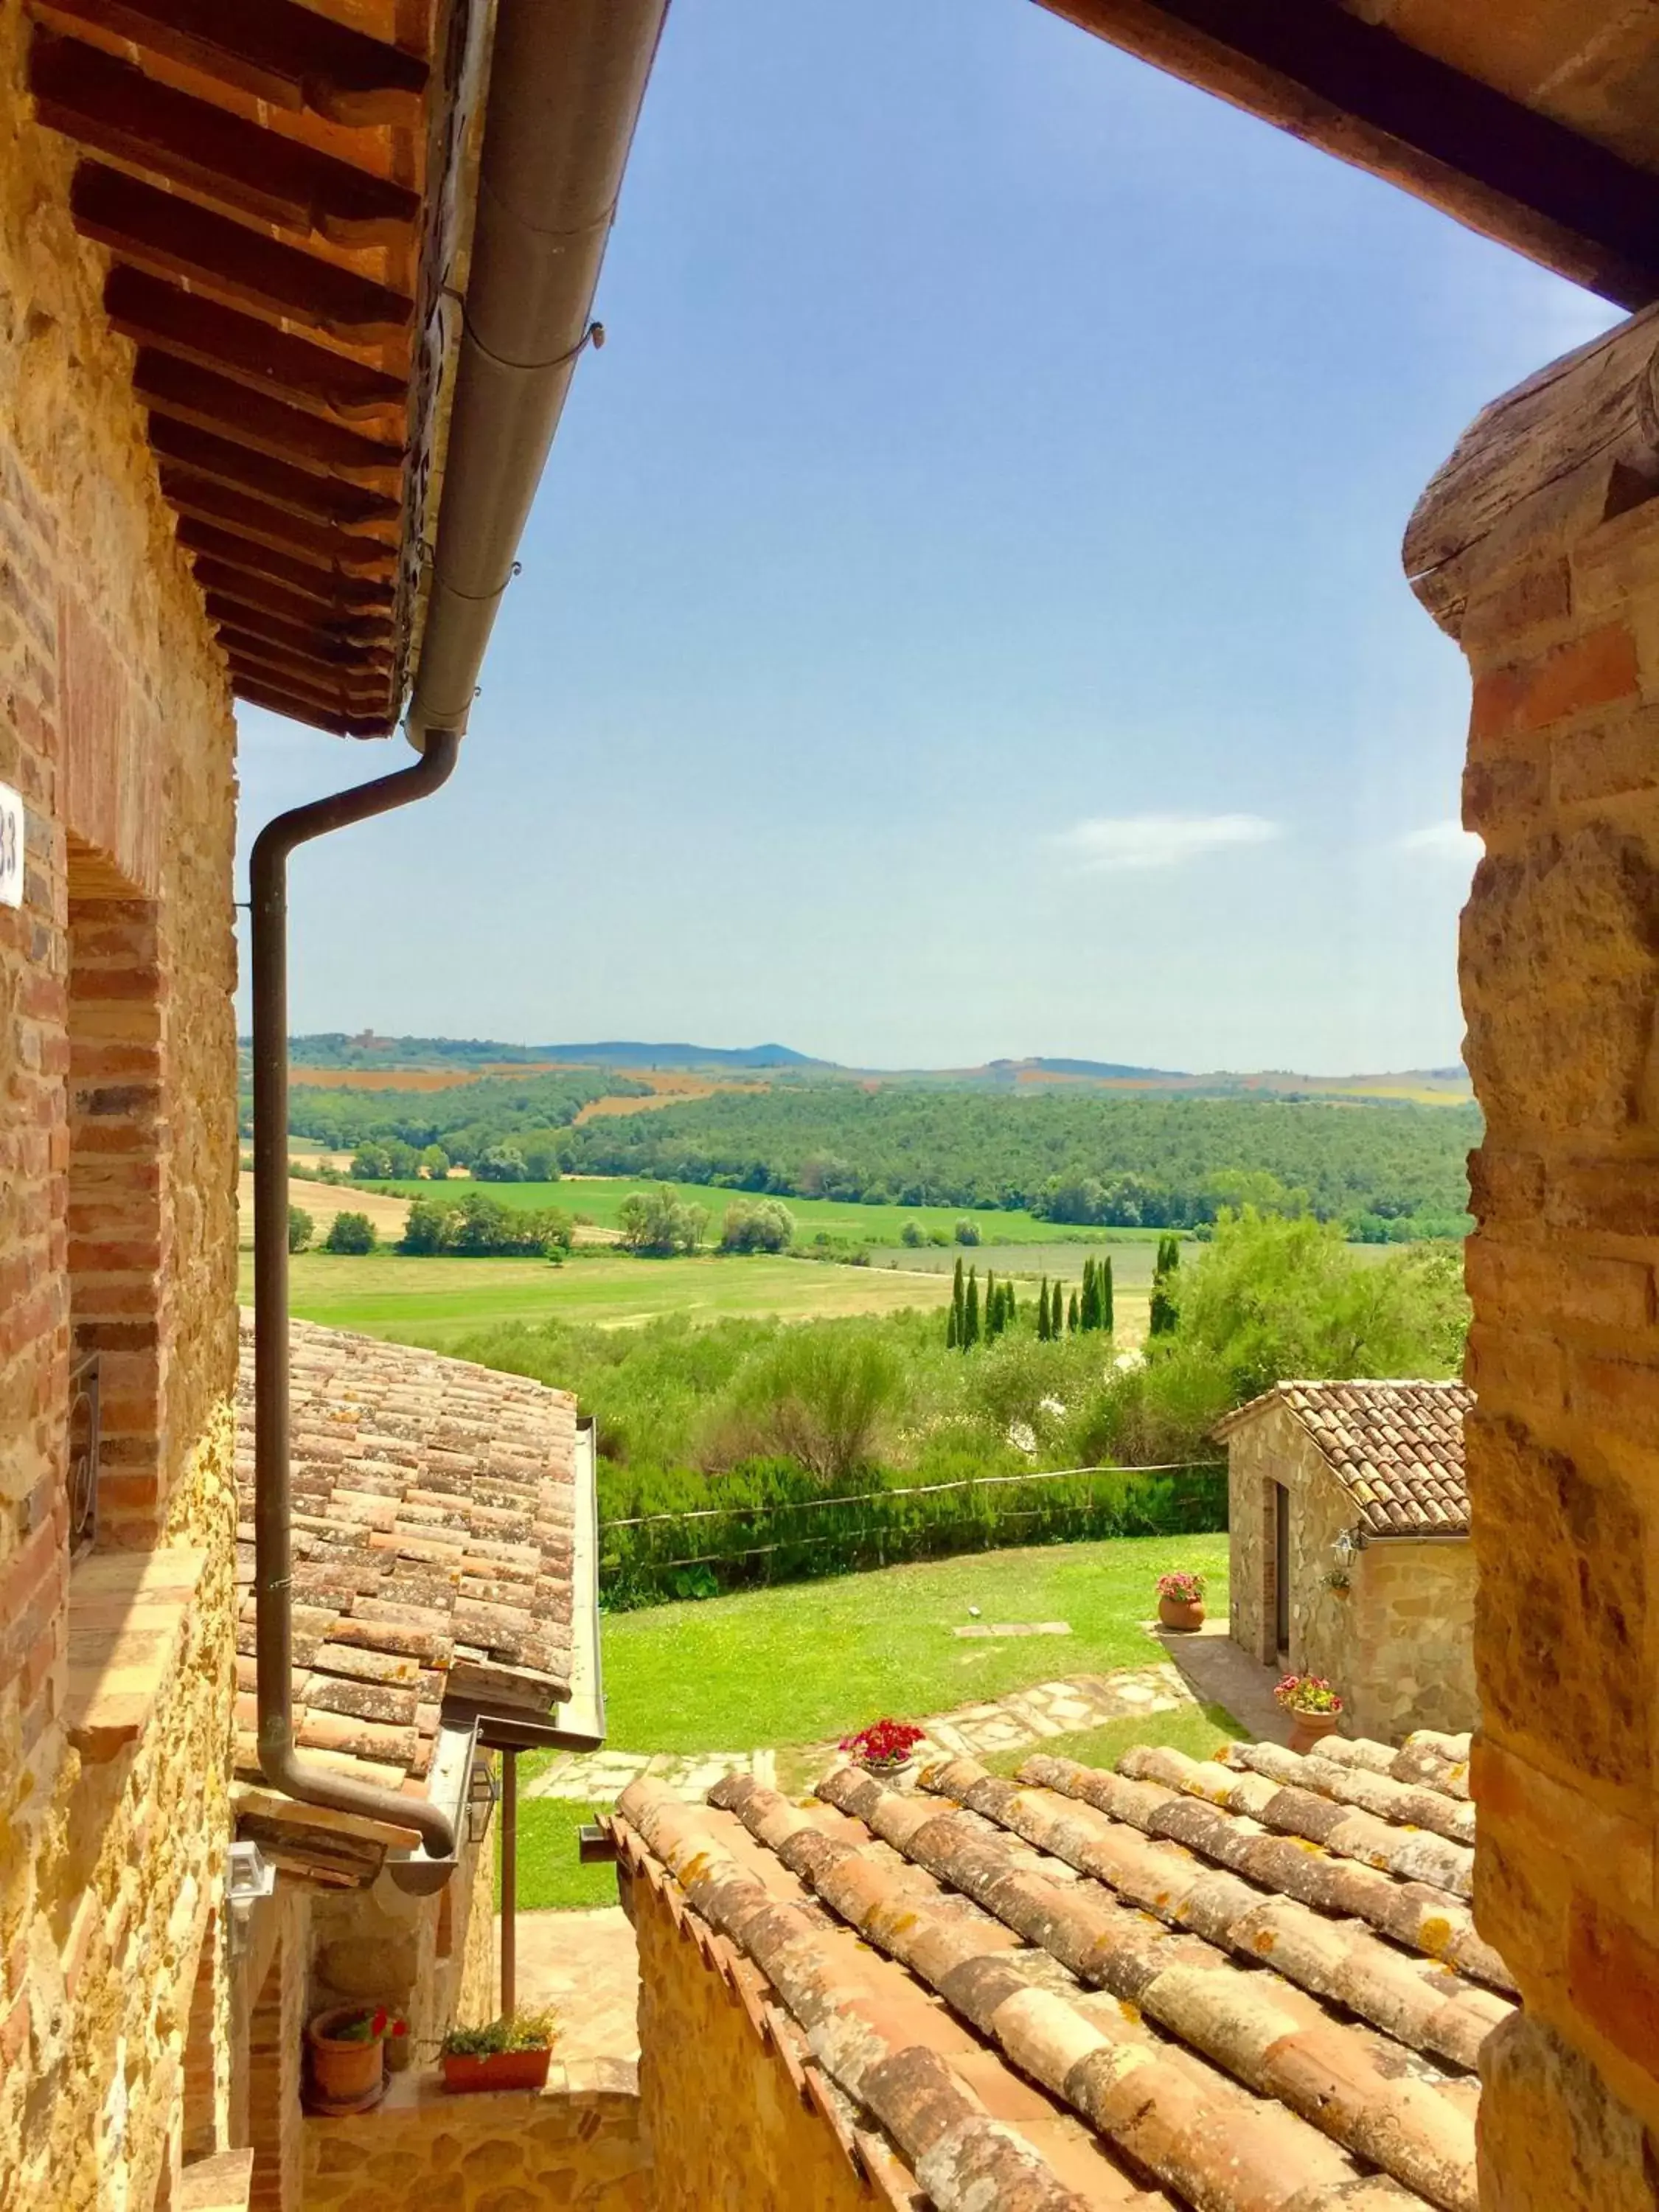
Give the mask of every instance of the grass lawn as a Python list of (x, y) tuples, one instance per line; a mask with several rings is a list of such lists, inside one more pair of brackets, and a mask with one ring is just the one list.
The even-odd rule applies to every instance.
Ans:
[[(619, 1901), (615, 1867), (606, 1864), (582, 1865), (578, 1857), (578, 1830), (610, 1808), (582, 1805), (560, 1799), (520, 1799), (518, 1809), (517, 1886), (519, 1910), (575, 1910), (614, 1905)], [(499, 1831), (492, 1834), (491, 1847), (495, 1855), (497, 1907), (500, 1904)]]
[[(1048, 1243), (1139, 1245), (1146, 1247), (1146, 1279), (1149, 1282), (1158, 1231), (1090, 1231), (1048, 1222), (1024, 1212), (936, 1206), (905, 1207), (786, 1196), (782, 1201), (796, 1221), (799, 1242), (808, 1244), (819, 1231), (850, 1243), (899, 1247), (907, 1223), (952, 1235), (957, 1220), (973, 1219), (985, 1244), (1024, 1245)], [(617, 1227), (627, 1197), (660, 1187), (653, 1182), (629, 1178), (571, 1176), (553, 1183), (489, 1184), (489, 1194), (514, 1207), (556, 1207), (567, 1212), (585, 1215), (602, 1227)], [(752, 1194), (701, 1185), (674, 1184), (677, 1197), (705, 1209), (715, 1236), (726, 1206)], [(420, 1180), (386, 1182), (374, 1187), (401, 1195), (458, 1199), (474, 1186), (459, 1176), (440, 1185)], [(1081, 1254), (1074, 1272), (1081, 1273)]]
[[(801, 1745), (843, 1735), (884, 1714), (920, 1717), (1071, 1674), (1155, 1663), (1161, 1655), (1139, 1626), (1156, 1612), (1155, 1577), (1170, 1569), (1197, 1570), (1206, 1577), (1211, 1610), (1226, 1607), (1227, 1535), (1215, 1534), (1114, 1540), (980, 1554), (605, 1617), (604, 1653), (609, 1745), (620, 1751), (691, 1753)], [(1068, 1621), (1071, 1637), (966, 1640), (951, 1634), (976, 1604), (986, 1622)]]
[(1012, 1778), (1025, 1760), (1039, 1752), (1070, 1759), (1085, 1765), (1110, 1769), (1129, 1747), (1145, 1744), (1176, 1748), (1195, 1759), (1207, 1759), (1227, 1740), (1241, 1740), (1247, 1733), (1224, 1707), (1210, 1704), (1143, 1717), (1127, 1716), (1095, 1729), (1054, 1737), (1015, 1751), (991, 1753), (981, 1762), (993, 1772)]
[[(629, 1326), (663, 1314), (686, 1314), (695, 1322), (753, 1316), (805, 1319), (940, 1307), (950, 1300), (950, 1278), (878, 1267), (853, 1267), (761, 1255), (655, 1261), (605, 1254), (580, 1257), (558, 1267), (544, 1261), (407, 1256), (390, 1252), (359, 1257), (308, 1252), (295, 1255), (291, 1267), (291, 1310), (301, 1318), (399, 1340), (441, 1346), (502, 1322), (553, 1320), (606, 1327)], [(242, 1302), (252, 1303), (252, 1255), (242, 1254)]]
[[(1227, 1604), (1227, 1537), (1224, 1534), (1013, 1550), (605, 1617), (604, 1653), (609, 1747), (620, 1751), (702, 1752), (778, 1748), (781, 1787), (802, 1786), (791, 1749), (839, 1736), (884, 1713), (920, 1718), (1066, 1674), (1156, 1663), (1162, 1655), (1139, 1626), (1155, 1612), (1154, 1577), (1175, 1567), (1203, 1572), (1212, 1611)], [(612, 1870), (579, 1865), (575, 1831), (603, 1808), (521, 1796), (519, 1814), (520, 1909), (596, 1907), (617, 1901)], [(1036, 1748), (1109, 1766), (1133, 1743), (1166, 1744), (1201, 1757), (1242, 1732), (1229, 1714), (1212, 1705), (1135, 1717), (987, 1759), (993, 1771), (1011, 1774)], [(990, 1621), (1068, 1620), (1073, 1636), (994, 1641), (955, 1638), (972, 1604)], [(520, 1762), (524, 1781), (543, 1763), (534, 1754)]]

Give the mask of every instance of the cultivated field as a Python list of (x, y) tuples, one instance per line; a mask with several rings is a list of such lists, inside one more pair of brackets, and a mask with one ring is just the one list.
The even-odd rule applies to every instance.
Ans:
[(441, 1069), (293, 1066), (289, 1078), (292, 1087), (385, 1092), (428, 1093), (471, 1085), (490, 1076), (521, 1079), (560, 1070), (562, 1064), (550, 1061), (496, 1062)]
[[(1042, 1221), (1025, 1212), (939, 1206), (906, 1207), (786, 1196), (781, 1201), (795, 1221), (798, 1243), (808, 1246), (819, 1233), (838, 1242), (895, 1249), (904, 1254), (903, 1264), (930, 1270), (942, 1254), (950, 1268), (959, 1246), (905, 1248), (900, 1241), (906, 1224), (916, 1224), (924, 1234), (937, 1228), (951, 1237), (958, 1219), (975, 1221), (985, 1247), (1057, 1246), (1054, 1261), (1036, 1260), (1029, 1272), (1074, 1273), (1080, 1277), (1086, 1252), (1144, 1243), (1154, 1252), (1158, 1231), (1081, 1230)], [(571, 1176), (554, 1183), (491, 1184), (490, 1194), (512, 1206), (551, 1208), (586, 1216), (602, 1227), (617, 1227), (627, 1197), (659, 1187), (649, 1179)], [(702, 1185), (674, 1184), (677, 1197), (705, 1209), (712, 1237), (717, 1237), (726, 1206), (754, 1194)], [(411, 1180), (382, 1186), (403, 1197), (442, 1197), (447, 1186)], [(963, 1256), (978, 1261), (981, 1255), (970, 1247)]]
[[(695, 1323), (741, 1316), (807, 1320), (943, 1306), (951, 1297), (948, 1277), (757, 1256), (647, 1261), (627, 1256), (587, 1256), (556, 1267), (545, 1261), (375, 1255), (361, 1258), (309, 1252), (295, 1255), (291, 1269), (291, 1309), (297, 1316), (397, 1340), (441, 1345), (502, 1322), (554, 1320), (609, 1328), (629, 1327), (661, 1315), (684, 1314)], [(251, 1254), (243, 1255), (241, 1298), (252, 1302)]]
[(574, 1118), (578, 1125), (593, 1120), (651, 1111), (727, 1091), (753, 1092), (767, 1091), (770, 1086), (764, 1083), (724, 1082), (684, 1070), (630, 1070), (625, 1071), (631, 1079), (651, 1085), (650, 1095), (640, 1097), (607, 1097), (590, 1101), (580, 1109)]
[[(311, 1215), (317, 1241), (321, 1242), (339, 1212), (362, 1212), (369, 1218), (382, 1240), (392, 1241), (402, 1237), (410, 1202), (404, 1198), (324, 1182), (291, 1177), (289, 1185), (289, 1202)], [(247, 1249), (252, 1245), (252, 1176), (245, 1172), (238, 1178), (239, 1243)]]

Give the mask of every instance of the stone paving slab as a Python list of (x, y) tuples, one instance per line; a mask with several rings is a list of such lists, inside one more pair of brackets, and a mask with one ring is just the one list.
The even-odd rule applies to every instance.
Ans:
[[(1197, 1702), (1180, 1668), (1166, 1661), (1108, 1674), (1083, 1674), (1033, 1686), (996, 1700), (965, 1705), (921, 1722), (925, 1735), (917, 1756), (982, 1756), (1099, 1726), (1115, 1719), (1177, 1709)], [(610, 1805), (639, 1777), (648, 1773), (687, 1802), (700, 1802), (725, 1774), (743, 1771), (769, 1786), (776, 1786), (776, 1751), (763, 1748), (691, 1755), (601, 1753), (559, 1754), (524, 1790), (524, 1796)], [(810, 1766), (826, 1771), (840, 1761), (839, 1744), (830, 1741), (808, 1747), (804, 1755)]]

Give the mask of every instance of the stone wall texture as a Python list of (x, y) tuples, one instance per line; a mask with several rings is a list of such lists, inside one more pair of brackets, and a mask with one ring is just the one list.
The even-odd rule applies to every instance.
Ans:
[[(52, 1774), (27, 1864), (7, 1856), (7, 1876), (28, 1899), (28, 1914), (7, 1948), (7, 1972), (20, 1993), (9, 2017), (0, 2085), (0, 2203), (20, 2212), (91, 2212), (91, 2208), (149, 2208), (164, 2171), (180, 2157), (191, 2018), (224, 2019), (223, 1946), (215, 1941), (229, 1836), (230, 1727), (234, 1601), (230, 1534), (231, 1424), (227, 1406), (175, 1496), (199, 1501), (184, 1517), (205, 1525), (217, 1499), (222, 1540), (208, 1556), (146, 1724), (131, 1745), (106, 1758), (66, 1747)], [(221, 2124), (228, 2080), (216, 2052), (209, 2068), (211, 2123)], [(204, 1954), (211, 1961), (206, 2001), (197, 1991)]]
[(855, 2174), (826, 2119), (805, 2102), (778, 2051), (759, 2040), (742, 2004), (707, 1966), (695, 1942), (678, 1929), (667, 1907), (644, 1881), (623, 1876), (624, 1899), (639, 1939), (641, 1975), (641, 2095), (655, 2182), (657, 2212), (843, 2212), (868, 2211), (872, 2194)]
[(1475, 1877), (1478, 1923), (1517, 1976), (1527, 2012), (1487, 2052), (1482, 2198), (1489, 2212), (1659, 2204), (1659, 1926), (1654, 1850), (1659, 1723), (1659, 1606), (1650, 1583), (1659, 1553), (1659, 322), (1650, 310), (1489, 407), (1423, 497), (1407, 537), (1407, 565), (1420, 597), (1466, 651), (1474, 680), (1463, 815), (1486, 846), (1463, 919), (1461, 961), (1469, 1063), (1486, 1127), (1471, 1168), (1477, 1227), (1466, 1261), (1474, 1311), (1467, 1372), (1479, 1399), (1467, 1436), (1478, 1581), (1474, 1642), (1483, 1717), (1473, 1774), (1481, 1815)]
[[(542, 2212), (551, 2207), (584, 2208), (584, 2212), (651, 2212), (653, 2204), (638, 2098), (630, 2089), (603, 2086), (604, 2062), (567, 2069), (555, 2063), (545, 2092), (447, 2095), (435, 2075), (394, 2077), (383, 2104), (368, 2114), (348, 2119), (307, 2118), (304, 2124), (304, 2212)], [(736, 2200), (716, 2195), (700, 2200), (704, 2209)]]
[(1346, 1592), (1331, 1587), (1337, 1538), (1357, 1524), (1357, 1510), (1303, 1425), (1290, 1410), (1275, 1403), (1229, 1436), (1231, 1634), (1253, 1656), (1274, 1664), (1274, 1487), (1282, 1484), (1291, 1497), (1291, 1668), (1328, 1678), (1345, 1698), (1344, 1733), (1397, 1742), (1421, 1727), (1461, 1733), (1478, 1724), (1473, 1638), (1475, 1555), (1469, 1543), (1436, 1544), (1399, 1539), (1374, 1540), (1352, 1558)]
[[(234, 734), (226, 678), (159, 491), (129, 380), (130, 350), (103, 320), (100, 256), (70, 225), (67, 149), (33, 124), (22, 89), (26, 27), (21, 0), (0, 0), (0, 779), (21, 793), (27, 816), (24, 904), (0, 910), (0, 2203), (58, 2212), (96, 2202), (148, 2208), (178, 2122), (177, 2070), (210, 1891), (227, 1838), (222, 1734), (230, 1534), (219, 1492), (222, 1409), (234, 1385)], [(150, 1740), (94, 1767), (82, 1762), (64, 1728), (70, 1565), (67, 1464), (71, 1348), (100, 1357), (106, 1442), (99, 1505), (100, 1547), (211, 1543), (186, 1670), (164, 1690)]]

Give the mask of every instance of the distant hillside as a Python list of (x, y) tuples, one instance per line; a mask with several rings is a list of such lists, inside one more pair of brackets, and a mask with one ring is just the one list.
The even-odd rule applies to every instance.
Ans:
[(534, 1048), (537, 1056), (568, 1064), (620, 1068), (812, 1069), (828, 1073), (841, 1073), (835, 1064), (814, 1059), (777, 1043), (737, 1048), (707, 1048), (688, 1043), (654, 1043), (628, 1041), (613, 1041), (583, 1044), (556, 1043)]
[(464, 1073), (500, 1075), (564, 1067), (775, 1076), (795, 1081), (854, 1081), (865, 1086), (896, 1083), (1009, 1091), (1080, 1087), (1121, 1093), (1223, 1098), (1245, 1097), (1370, 1100), (1436, 1105), (1468, 1103), (1473, 1094), (1467, 1072), (1460, 1066), (1331, 1077), (1286, 1070), (1190, 1072), (1079, 1058), (1037, 1056), (997, 1059), (975, 1067), (871, 1069), (851, 1067), (771, 1042), (750, 1048), (717, 1048), (685, 1042), (607, 1041), (524, 1045), (491, 1040), (381, 1036), (368, 1029), (355, 1036), (325, 1033), (290, 1038), (290, 1059), (296, 1070), (359, 1070), (355, 1080), (365, 1088), (373, 1071), (444, 1071), (451, 1081)]

